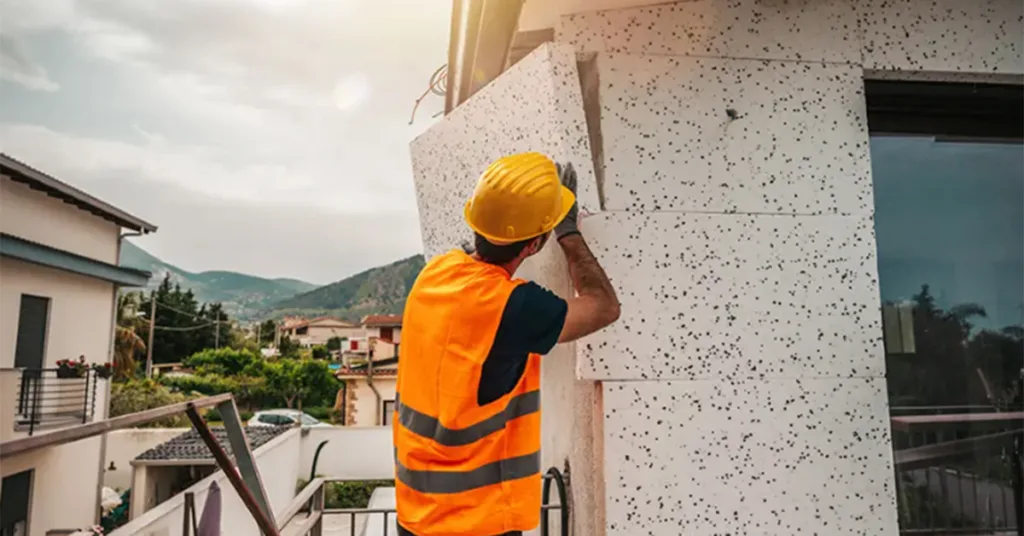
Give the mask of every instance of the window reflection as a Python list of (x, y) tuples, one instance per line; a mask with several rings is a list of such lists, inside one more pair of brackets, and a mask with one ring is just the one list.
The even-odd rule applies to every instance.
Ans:
[(1014, 530), (1019, 520), (1022, 493), (1019, 437), (1024, 346), (1024, 148), (1019, 144), (944, 142), (918, 137), (878, 136), (871, 139), (878, 260), (889, 396), (892, 414), (901, 532), (941, 534), (956, 529)]

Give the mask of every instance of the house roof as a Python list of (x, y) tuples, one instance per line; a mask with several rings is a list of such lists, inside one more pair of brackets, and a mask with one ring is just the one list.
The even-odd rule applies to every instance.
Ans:
[[(196, 431), (192, 429), (170, 440), (148, 450), (137, 456), (133, 461), (143, 465), (149, 462), (187, 461), (195, 461), (209, 463), (215, 463), (212, 454)], [(293, 428), (285, 426), (270, 426), (266, 427), (246, 427), (246, 432), (250, 445), (250, 449), (254, 450), (266, 444), (278, 436)], [(234, 456), (224, 427), (210, 427), (211, 431), (218, 442), (225, 450), (229, 456)]]
[(402, 324), (402, 315), (389, 314), (391, 315), (368, 315), (363, 318), (361, 324), (366, 327), (400, 327)]
[(358, 326), (334, 317), (323, 316), (312, 319), (303, 319), (284, 324), (281, 329), (294, 329), (312, 325), (317, 325), (332, 324), (338, 327), (345, 327), (354, 328)]
[[(377, 368), (380, 367), (393, 365), (398, 363), (398, 358), (388, 358), (374, 361), (373, 377), (392, 377), (397, 376), (397, 368)], [(368, 368), (366, 363), (362, 363), (351, 367), (342, 367), (335, 372), (336, 377), (366, 377)]]
[(93, 196), (61, 181), (4, 153), (0, 153), (0, 172), (12, 180), (26, 185), (31, 188), (107, 220), (125, 228), (144, 233), (156, 232), (156, 226), (128, 213)]

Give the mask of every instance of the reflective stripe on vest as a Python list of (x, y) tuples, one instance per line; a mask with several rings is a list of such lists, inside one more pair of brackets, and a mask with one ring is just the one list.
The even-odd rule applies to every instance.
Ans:
[(482, 406), (476, 401), (484, 364), (491, 349), (508, 298), (521, 281), (511, 279), (503, 269), (474, 260), (459, 250), (432, 259), (419, 275), (405, 302), (396, 391), (393, 431), (395, 454), (396, 503), (399, 523), (413, 533), (423, 536), (472, 536), (531, 530), (539, 525), (541, 496), (540, 455), (540, 356), (530, 354), (520, 380), (510, 393)]
[(496, 461), (470, 471), (463, 472), (441, 471), (417, 471), (408, 469), (400, 463), (396, 463), (396, 476), (405, 485), (419, 492), (434, 494), (450, 494), (459, 493), (530, 476), (540, 472), (540, 451), (528, 455)]
[(504, 410), (485, 420), (461, 429), (453, 429), (443, 426), (436, 418), (429, 416), (401, 403), (400, 396), (396, 395), (395, 403), (399, 422), (407, 429), (420, 436), (446, 446), (460, 446), (474, 443), (493, 433), (504, 429), (509, 420), (540, 411), (540, 392), (535, 390), (514, 396)]

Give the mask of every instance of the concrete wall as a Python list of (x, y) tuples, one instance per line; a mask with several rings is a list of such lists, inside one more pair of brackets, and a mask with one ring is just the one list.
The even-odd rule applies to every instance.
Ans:
[[(272, 510), (277, 513), (288, 507), (295, 495), (296, 487), (300, 474), (300, 466), (295, 462), (301, 458), (302, 442), (300, 430), (296, 429), (285, 433), (258, 449), (254, 454)], [(221, 490), (222, 500), (221, 530), (223, 534), (258, 535), (259, 531), (254, 521), (222, 472), (218, 471), (188, 489), (194, 493), (197, 506), (201, 513), (211, 483), (216, 481)], [(159, 505), (110, 534), (121, 536), (181, 536), (184, 506), (182, 493), (170, 500)], [(136, 482), (140, 487), (147, 484)]]
[[(348, 404), (346, 422), (347, 426), (358, 426), (369, 427), (381, 425), (381, 405), (365, 379), (349, 380)], [(382, 401), (394, 401), (396, 392), (396, 377), (374, 377), (374, 385), (380, 393)]]
[[(459, 211), (488, 160), (513, 151), (538, 150), (580, 165), (584, 203), (604, 209), (583, 222), (583, 231), (618, 289), (624, 316), (614, 327), (578, 343), (578, 381), (559, 366), (576, 355), (572, 347), (559, 348), (545, 359), (544, 408), (545, 464), (568, 450), (573, 466), (575, 534), (656, 535), (731, 533), (894, 534), (897, 529), (879, 307), (871, 177), (863, 82), (864, 77), (1021, 80), (1022, 5), (1014, 0), (991, 0), (966, 4), (949, 0), (895, 2), (838, 0), (783, 2), (700, 0), (661, 6), (565, 16), (557, 27), (556, 42), (534, 52), (414, 142), (411, 149), (427, 256), (455, 245), (467, 234)], [(564, 266), (550, 250), (525, 272), (564, 295)], [(570, 44), (578, 53), (586, 100), (552, 97), (550, 86), (574, 94), (580, 87), (561, 47)], [(596, 146), (589, 148), (579, 135), (585, 110)], [(587, 379), (601, 386), (588, 407)], [(595, 407), (603, 418), (585, 425)], [(600, 204), (587, 196), (601, 190)], [(588, 503), (588, 490), (600, 498)]]
[(328, 478), (355, 480), (385, 480), (394, 478), (394, 466), (392, 432), (391, 427), (336, 427), (332, 428), (311, 428), (303, 438), (302, 449), (299, 466), (300, 478), (308, 479), (317, 447), (323, 441), (328, 441), (321, 453), (317, 465), (316, 474)]
[(44, 536), (48, 530), (85, 528), (94, 524), (98, 506), (97, 497), (100, 482), (99, 461), (101, 457), (101, 438), (91, 438), (60, 446), (43, 449), (4, 459), (0, 468), (0, 476), (4, 477), (30, 469), (34, 470), (30, 501), (29, 536)]
[(88, 362), (109, 362), (112, 332), (114, 285), (108, 282), (3, 257), (0, 261), (0, 325), (0, 368), (11, 368), (14, 364), (21, 295), (28, 294), (51, 298), (45, 355), (45, 367), (54, 367), (57, 360), (85, 355)]
[(133, 469), (131, 462), (140, 454), (148, 450), (174, 438), (188, 430), (184, 428), (142, 428), (138, 429), (127, 429), (114, 431), (107, 434), (107, 444), (104, 463), (103, 485), (121, 492), (128, 488), (132, 487), (132, 475)]
[(0, 231), (9, 234), (112, 264), (117, 264), (118, 236), (120, 229), (117, 225), (15, 182), (3, 175), (0, 179)]
[[(328, 441), (320, 456), (317, 473), (328, 478), (355, 480), (384, 480), (393, 478), (393, 450), (390, 429), (381, 427), (365, 428), (338, 427), (334, 428), (315, 428), (304, 431), (299, 429), (291, 430), (256, 451), (257, 464), (273, 510), (279, 515), (294, 499), (298, 480), (307, 480), (317, 446), (324, 440)], [(217, 482), (222, 492), (222, 533), (243, 536), (259, 534), (256, 525), (222, 473), (219, 471), (189, 488), (201, 512), (211, 482)], [(179, 495), (155, 507), (111, 534), (117, 536), (182, 536), (183, 495)], [(147, 482), (137, 481), (136, 486), (146, 486)]]

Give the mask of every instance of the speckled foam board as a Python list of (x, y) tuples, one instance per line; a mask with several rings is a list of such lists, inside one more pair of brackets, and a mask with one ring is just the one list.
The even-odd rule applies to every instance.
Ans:
[[(853, 65), (752, 60), (599, 54), (597, 63), (600, 79), (601, 127), (604, 142), (605, 206), (607, 210), (730, 212), (804, 214), (872, 214), (873, 205), (865, 102), (861, 69)], [(731, 119), (728, 110), (734, 110), (736, 119)]]
[(897, 534), (895, 498), (884, 378), (862, 379), (771, 380), (763, 381), (608, 382), (604, 383), (607, 536), (794, 535), (798, 534), (884, 536)]
[(570, 43), (582, 51), (614, 52), (653, 55), (698, 56), (767, 59), (796, 59), (822, 62), (859, 63), (860, 55), (856, 33), (856, 20), (850, 0), (809, 0), (787, 1), (739, 0), (696, 0), (649, 7), (592, 12), (562, 17), (556, 27), (556, 41)]
[(604, 212), (586, 219), (582, 228), (614, 285), (623, 308), (619, 322), (577, 342), (582, 376), (589, 379), (632, 380), (846, 377), (882, 377), (884, 369), (876, 254), (872, 222), (869, 217)]
[(427, 258), (457, 246), (464, 240), (471, 240), (472, 234), (464, 222), (463, 210), (479, 176), (493, 160), (508, 154), (531, 151), (543, 152), (557, 161), (572, 162), (578, 175), (580, 205), (582, 210), (595, 212), (599, 209), (596, 183), (575, 55), (572, 47), (550, 43), (541, 46), (496, 79), (411, 143), (411, 152), (423, 240)]
[(1024, 58), (1022, 54), (1022, 36), (1024, 32), (1024, 4), (1019, 0), (923, 0), (905, 1), (883, 0), (864, 0), (856, 2), (863, 53), (863, 61), (865, 69), (984, 73), (1024, 74)]

